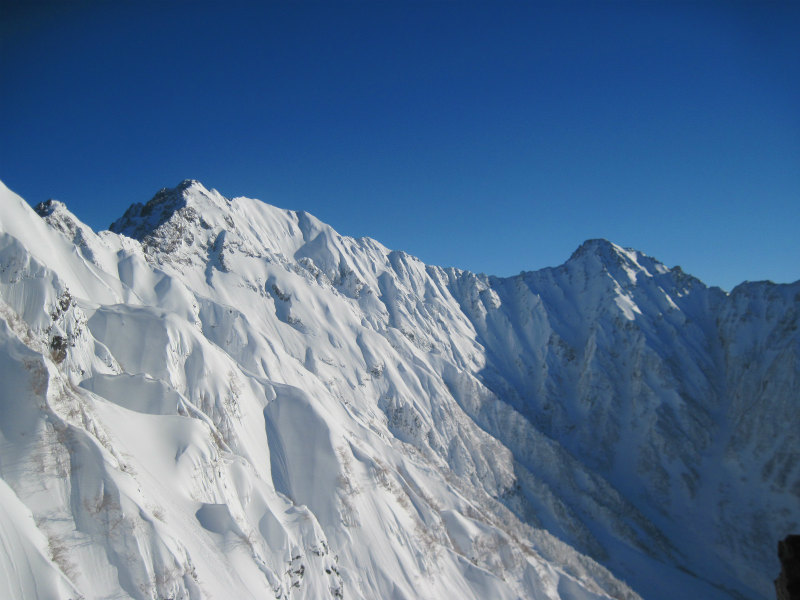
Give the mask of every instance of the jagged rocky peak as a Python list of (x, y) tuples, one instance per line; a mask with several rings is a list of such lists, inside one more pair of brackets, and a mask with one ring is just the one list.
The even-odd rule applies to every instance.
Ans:
[(52, 226), (63, 231), (65, 227), (72, 231), (83, 224), (67, 207), (63, 202), (53, 199), (48, 199), (47, 201), (41, 202), (34, 207), (34, 211), (47, 222)]
[[(270, 258), (288, 263), (296, 261), (306, 270), (319, 270), (331, 280), (337, 279), (342, 271), (350, 273), (355, 267), (347, 261), (343, 238), (329, 226), (307, 212), (286, 210), (252, 198), (240, 197), (229, 199), (193, 180), (186, 180), (176, 187), (161, 189), (147, 204), (134, 204), (110, 228), (112, 232), (140, 241), (147, 259), (158, 264), (170, 263), (208, 265), (223, 268), (227, 259), (235, 256)], [(379, 255), (387, 253), (376, 241), (351, 241), (376, 250)]]
[[(110, 225), (109, 229), (113, 232), (140, 241), (149, 257), (154, 253), (164, 256), (173, 255), (178, 248), (195, 247), (204, 252), (224, 230), (233, 228), (233, 222), (230, 217), (230, 201), (215, 190), (209, 190), (196, 180), (187, 179), (174, 188), (164, 188), (155, 194), (146, 204), (136, 203), (129, 207), (122, 217)], [(178, 261), (181, 257), (173, 256)]]
[(49, 200), (37, 204), (34, 209), (37, 214), (42, 217), (47, 217), (57, 212), (66, 211), (66, 206), (63, 202), (53, 199), (47, 199)]
[(85, 243), (85, 239), (91, 230), (76, 217), (66, 206), (63, 202), (53, 199), (48, 199), (47, 201), (41, 202), (34, 207), (34, 210), (49, 226), (65, 235), (74, 243), (80, 246)]
[(147, 204), (136, 203), (130, 206), (123, 216), (108, 227), (111, 231), (142, 241), (177, 215), (182, 221), (197, 222), (206, 229), (208, 225), (199, 214), (211, 204), (218, 206), (223, 205), (228, 201), (215, 190), (208, 190), (199, 181), (188, 179), (173, 188), (161, 188)]

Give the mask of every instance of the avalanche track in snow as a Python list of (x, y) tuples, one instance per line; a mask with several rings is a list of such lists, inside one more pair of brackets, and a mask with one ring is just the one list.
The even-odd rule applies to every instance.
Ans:
[(778, 568), (774, 544), (800, 525), (800, 332), (800, 284), (743, 283), (728, 294), (643, 254), (602, 240), (588, 240), (560, 267), (499, 278), (431, 266), (372, 240), (347, 238), (306, 213), (282, 210), (248, 198), (229, 199), (190, 180), (130, 209), (106, 231), (95, 233), (56, 200), (32, 208), (0, 183), (0, 597), (35, 599), (364, 598), (709, 599), (770, 598)]

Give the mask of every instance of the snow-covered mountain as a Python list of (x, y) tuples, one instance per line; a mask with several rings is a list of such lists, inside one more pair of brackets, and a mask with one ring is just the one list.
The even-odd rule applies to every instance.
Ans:
[(368, 239), (345, 238), (307, 213), (282, 210), (248, 198), (228, 199), (191, 180), (130, 208), (108, 231), (95, 233), (56, 200), (32, 208), (0, 183), (0, 598), (399, 598), (646, 598), (772, 598), (776, 541), (800, 527), (800, 284), (744, 283), (728, 294), (643, 254), (602, 240), (586, 241), (563, 266), (504, 279), (434, 267)]

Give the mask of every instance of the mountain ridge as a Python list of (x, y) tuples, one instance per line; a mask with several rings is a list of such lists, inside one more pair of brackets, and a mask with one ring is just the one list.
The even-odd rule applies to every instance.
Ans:
[[(39, 210), (54, 234), (43, 233), (22, 210), (9, 230), (20, 235), (0, 253), (3, 298), (60, 361), (50, 367), (90, 395), (82, 400), (111, 424), (109, 436), (134, 448), (135, 469), (146, 472), (148, 452), (114, 425), (117, 413), (163, 427), (172, 418), (185, 418), (217, 436), (219, 452), (255, 475), (203, 476), (204, 485), (237, 492), (193, 492), (204, 499), (186, 539), (240, 532), (263, 557), (254, 563), (218, 554), (251, 590), (255, 580), (244, 575), (253, 563), (285, 597), (320, 597), (325, 589), (361, 597), (419, 596), (419, 575), (441, 593), (501, 597), (637, 597), (619, 577), (645, 598), (673, 598), (674, 592), (710, 598), (768, 597), (771, 537), (800, 522), (794, 505), (800, 492), (792, 399), (797, 397), (799, 284), (747, 285), (726, 293), (638, 252), (601, 240), (586, 240), (563, 265), (502, 278), (428, 265), (367, 238), (348, 239), (306, 213), (281, 210), (247, 198), (227, 199), (190, 179), (127, 211), (111, 228), (141, 238), (92, 231), (58, 204)], [(256, 523), (241, 482), (258, 488), (267, 505), (305, 506), (315, 531), (292, 570), (309, 574), (282, 575), (269, 544), (295, 552)], [(43, 297), (7, 270), (35, 243), (26, 226), (50, 244), (74, 250), (63, 262), (37, 258), (60, 273)], [(189, 575), (160, 588), (128, 568), (126, 577), (147, 589), (196, 597)], [(311, 574), (311, 558), (323, 545), (338, 551), (343, 560), (330, 583), (330, 564)], [(179, 521), (179, 489), (163, 500), (166, 522)], [(364, 522), (407, 524), (367, 536)], [(197, 540), (173, 556), (221, 547)], [(272, 509), (267, 512), (293, 537), (300, 531)], [(317, 444), (311, 453), (291, 440), (297, 435)], [(69, 502), (76, 523), (94, 519)], [(369, 582), (358, 579), (363, 568), (380, 574)], [(191, 452), (209, 456), (202, 443), (190, 442)], [(314, 436), (296, 430), (296, 422), (307, 423)], [(161, 494), (139, 481), (148, 496)], [(584, 554), (604, 563), (615, 578)], [(320, 487), (306, 473), (320, 473)], [(365, 550), (351, 547), (354, 534)]]
[[(110, 224), (108, 230), (140, 241), (169, 219), (182, 208), (188, 206), (196, 210), (191, 203), (194, 196), (184, 193), (194, 188), (207, 198), (217, 201), (221, 200), (230, 204), (245, 197), (224, 198), (216, 189), (208, 189), (197, 179), (185, 179), (176, 186), (161, 188), (147, 203), (133, 203), (125, 211), (122, 216)], [(612, 264), (619, 264), (619, 260), (628, 260), (650, 275), (646, 268), (636, 263), (638, 259), (631, 256), (640, 257), (655, 267), (656, 272), (665, 273), (661, 269), (671, 272), (683, 273), (694, 281), (707, 285), (697, 278), (684, 272), (680, 266), (667, 267), (660, 261), (638, 250), (621, 246), (604, 238), (589, 238), (580, 244), (560, 267), (587, 254), (597, 255)], [(72, 219), (86, 227), (61, 201), (53, 199), (37, 204), (35, 210), (44, 212), (39, 216), (47, 216), (52, 212), (66, 211)], [(282, 209), (260, 202), (274, 210), (297, 216), (298, 221), (308, 219), (318, 228), (322, 226), (333, 230), (310, 213), (303, 210)], [(485, 274), (488, 278), (500, 280), (513, 278), (529, 273), (559, 268), (559, 266), (523, 271), (517, 275), (502, 276), (490, 274)], [(744, 284), (761, 283), (779, 285), (791, 285), (768, 280), (742, 281), (725, 294), (729, 294), (737, 287)], [(367, 237), (354, 238), (349, 236), (339, 236), (356, 241), (367, 240), (382, 246), (377, 240)], [(444, 269), (452, 268), (479, 276), (484, 274), (457, 267), (448, 267), (440, 266)], [(402, 250), (393, 250), (401, 254), (406, 254), (416, 260), (421, 259)], [(159, 214), (154, 221), (151, 217), (154, 210), (158, 210)]]

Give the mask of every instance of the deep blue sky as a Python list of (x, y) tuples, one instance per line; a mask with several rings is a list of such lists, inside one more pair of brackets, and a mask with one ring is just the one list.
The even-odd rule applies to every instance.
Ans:
[(773, 3), (620, 3), (498, 4), (357, 2), (270, 4), (178, 2), (6, 2), (0, 14), (0, 179), (32, 203), (55, 196), (95, 229), (106, 228), (131, 202), (148, 200), (158, 189), (192, 177), (228, 196), (247, 195), (287, 208), (308, 210), (346, 235), (367, 235), (430, 262), (500, 275), (560, 264), (586, 238), (601, 237), (641, 250), (727, 290), (744, 279), (797, 280), (800, 269), (800, 5)]

